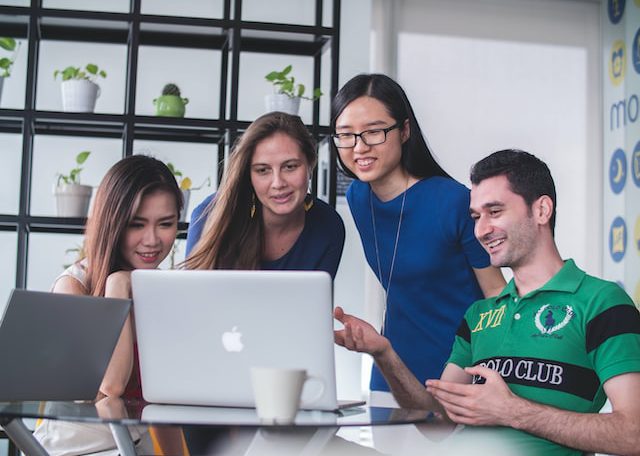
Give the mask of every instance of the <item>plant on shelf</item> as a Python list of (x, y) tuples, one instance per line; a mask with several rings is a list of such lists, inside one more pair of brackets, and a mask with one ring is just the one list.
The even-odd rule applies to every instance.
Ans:
[(69, 66), (61, 70), (54, 70), (54, 79), (60, 76), (62, 81), (63, 112), (93, 112), (95, 108), (95, 103), (100, 94), (100, 87), (96, 82), (98, 78), (107, 78), (107, 73), (95, 64), (89, 63), (83, 68), (79, 67)]
[(0, 78), (9, 77), (11, 74), (11, 68), (14, 62), (18, 51), (21, 44), (14, 39), (9, 37), (0, 37), (0, 48), (1, 48), (12, 53), (11, 57), (4, 57), (0, 58)]
[(273, 85), (274, 93), (266, 96), (265, 100), (267, 111), (282, 111), (294, 115), (298, 114), (300, 99), (315, 101), (323, 95), (322, 91), (318, 88), (313, 89), (312, 97), (305, 96), (306, 88), (304, 84), (294, 82), (295, 78), (291, 75), (292, 65), (288, 65), (281, 71), (272, 71), (265, 76), (265, 79)]
[(179, 87), (173, 83), (169, 83), (164, 86), (161, 96), (152, 101), (156, 108), (156, 116), (175, 117), (184, 117), (185, 113), (185, 106), (189, 102), (188, 98), (181, 98), (181, 93)]
[(167, 162), (167, 166), (170, 170), (176, 179), (181, 190), (183, 194), (183, 209), (180, 214), (179, 221), (184, 222), (186, 221), (186, 215), (188, 207), (190, 196), (190, 192), (193, 190), (198, 190), (205, 186), (205, 185), (210, 186), (211, 184), (211, 180), (208, 176), (199, 187), (193, 187), (191, 179), (183, 174), (183, 172), (175, 167), (171, 162)]
[(0, 37), (0, 48), (1, 48), (12, 53), (11, 57), (0, 57), (0, 100), (1, 98), (4, 79), (11, 75), (11, 68), (16, 58), (20, 45), (21, 44), (14, 39), (9, 37)]
[(66, 174), (58, 173), (56, 185), (54, 189), (54, 194), (56, 198), (57, 215), (60, 217), (86, 217), (87, 215), (92, 192), (92, 187), (88, 185), (82, 185), (80, 182), (80, 174), (83, 169), (82, 165), (85, 163), (91, 152), (89, 151), (82, 151), (76, 155), (75, 159), (76, 165)]

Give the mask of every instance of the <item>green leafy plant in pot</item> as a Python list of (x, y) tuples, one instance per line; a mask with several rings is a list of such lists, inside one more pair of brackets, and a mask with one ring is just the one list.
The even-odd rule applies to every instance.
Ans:
[(321, 97), (323, 94), (319, 87), (314, 89), (311, 97), (305, 96), (306, 88), (304, 84), (294, 82), (295, 78), (291, 75), (292, 65), (288, 65), (281, 71), (272, 71), (265, 76), (265, 79), (273, 84), (274, 93), (265, 97), (265, 105), (268, 112), (279, 111), (294, 115), (298, 115), (300, 100), (303, 99), (314, 101)]
[(96, 82), (98, 78), (107, 78), (107, 73), (95, 64), (89, 63), (83, 68), (79, 67), (69, 66), (61, 70), (54, 70), (54, 79), (60, 76), (62, 81), (61, 87), (62, 91), (63, 111), (68, 112), (94, 112), (96, 101), (100, 94), (100, 87)]
[(82, 218), (87, 216), (92, 193), (92, 187), (88, 185), (84, 185), (80, 183), (80, 175), (83, 169), (82, 165), (85, 163), (91, 152), (89, 151), (81, 151), (75, 158), (76, 166), (70, 170), (68, 174), (57, 174), (57, 181), (53, 191), (56, 198), (57, 217), (78, 217)]
[(161, 96), (153, 100), (156, 110), (156, 116), (173, 117), (184, 117), (185, 113), (185, 107), (189, 102), (188, 98), (181, 98), (180, 88), (175, 83), (169, 83), (164, 86)]
[(179, 222), (186, 222), (186, 214), (188, 209), (191, 191), (200, 189), (206, 185), (211, 186), (211, 181), (208, 176), (200, 186), (194, 187), (191, 179), (183, 174), (183, 172), (175, 167), (172, 162), (168, 162), (167, 166), (175, 177), (182, 192), (183, 196), (183, 208), (179, 216)]
[(3, 85), (4, 83), (4, 79), (9, 77), (11, 74), (11, 70), (12, 66), (15, 61), (20, 45), (21, 44), (14, 39), (9, 37), (0, 37), (0, 48), (12, 53), (11, 57), (0, 57), (0, 100), (1, 98)]

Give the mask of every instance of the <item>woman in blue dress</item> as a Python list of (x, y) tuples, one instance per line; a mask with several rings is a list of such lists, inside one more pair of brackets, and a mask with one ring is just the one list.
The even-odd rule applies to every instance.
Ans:
[(222, 183), (217, 193), (209, 197), (193, 211), (187, 239), (187, 258), (184, 264), (187, 269), (257, 269), (280, 270), (325, 270), (334, 278), (337, 271), (343, 249), (345, 234), (343, 222), (335, 209), (307, 193), (312, 172), (317, 160), (315, 143), (300, 118), (279, 112), (274, 112), (262, 116), (251, 124), (232, 150)]
[[(411, 106), (403, 89), (389, 77), (378, 74), (363, 74), (353, 78), (339, 91), (332, 103), (332, 118), (333, 144), (343, 171), (354, 180), (347, 192), (347, 200), (361, 238), (367, 261), (386, 292), (386, 308), (381, 330), (390, 341), (404, 362), (420, 381), (432, 378), (439, 378), (451, 349), (455, 333), (467, 308), (476, 300), (498, 293), (506, 285), (500, 271), (490, 266), (488, 255), (474, 237), (474, 224), (469, 215), (469, 190), (449, 176), (436, 162), (423, 136)], [(372, 402), (386, 400), (389, 387), (379, 371), (374, 365), (371, 378)]]

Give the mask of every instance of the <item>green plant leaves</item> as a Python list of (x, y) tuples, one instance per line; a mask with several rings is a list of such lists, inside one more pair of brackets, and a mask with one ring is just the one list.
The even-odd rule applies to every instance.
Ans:
[(19, 47), (19, 42), (12, 38), (8, 37), (0, 37), (0, 48), (14, 53), (11, 58), (5, 57), (0, 58), (0, 77), (9, 77), (12, 64), (14, 63)]
[(94, 82), (99, 77), (106, 78), (107, 74), (104, 70), (100, 70), (96, 64), (89, 63), (85, 67), (86, 72), (79, 67), (69, 66), (61, 70), (54, 70), (54, 80), (59, 74), (63, 81), (72, 80), (87, 80)]
[(183, 173), (179, 170), (170, 162), (169, 162), (166, 164), (169, 169), (171, 172), (175, 177), (179, 177), (183, 176)]
[(80, 182), (80, 174), (83, 169), (80, 165), (84, 164), (87, 159), (91, 153), (90, 151), (83, 151), (78, 153), (75, 159), (76, 163), (78, 166), (70, 170), (69, 174), (66, 175), (62, 174), (58, 174), (58, 179), (57, 184), (59, 187), (62, 181), (66, 184), (76, 184)]
[(271, 71), (273, 72), (268, 73), (265, 77), (268, 81), (273, 82), (273, 81), (281, 79), (280, 74), (281, 76), (281, 73), (276, 71)]
[(16, 48), (16, 44), (17, 44), (15, 39), (8, 37), (0, 37), (0, 47), (8, 51), (14, 51)]
[(79, 174), (82, 170), (82, 168), (75, 168), (71, 170), (69, 176), (69, 180), (74, 183), (78, 181), (77, 180), (79, 176)]
[(314, 89), (313, 93), (313, 97), (305, 97), (304, 95), (306, 88), (304, 84), (297, 83), (296, 85), (294, 76), (288, 76), (292, 69), (292, 65), (288, 65), (281, 71), (270, 71), (265, 77), (266, 80), (272, 83), (279, 93), (287, 95), (292, 98), (296, 97), (303, 98), (314, 101), (323, 94), (319, 88)]
[(78, 165), (82, 165), (87, 159), (91, 152), (89, 151), (81, 151), (76, 157), (76, 162)]

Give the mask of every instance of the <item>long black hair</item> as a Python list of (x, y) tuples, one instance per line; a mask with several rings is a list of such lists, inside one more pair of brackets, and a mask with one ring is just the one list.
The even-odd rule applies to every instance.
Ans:
[[(335, 133), (336, 120), (349, 103), (363, 96), (375, 98), (383, 104), (392, 118), (401, 124), (408, 118), (410, 130), (410, 137), (403, 143), (401, 161), (403, 166), (410, 175), (420, 178), (435, 176), (450, 177), (436, 161), (431, 152), (424, 138), (406, 94), (399, 84), (389, 77), (382, 74), (360, 74), (348, 81), (339, 91), (332, 101), (330, 130)], [(343, 172), (351, 178), (357, 178), (355, 174), (347, 168), (340, 158), (335, 145), (331, 142), (332, 151), (336, 153)]]

